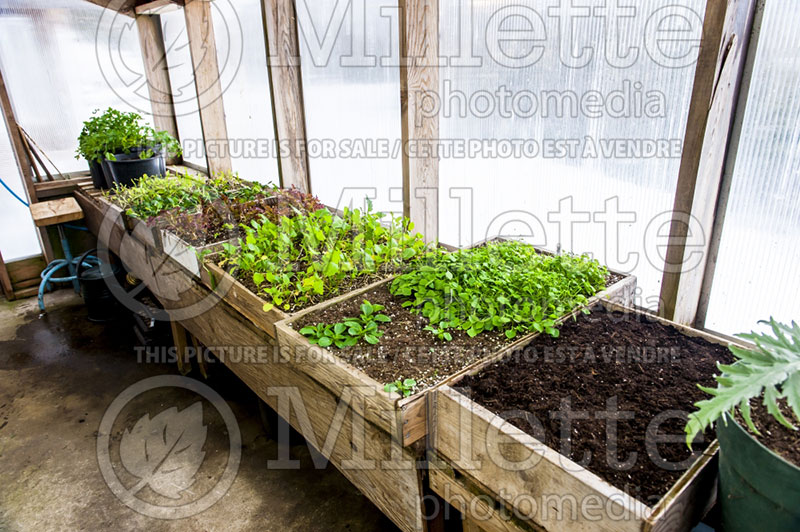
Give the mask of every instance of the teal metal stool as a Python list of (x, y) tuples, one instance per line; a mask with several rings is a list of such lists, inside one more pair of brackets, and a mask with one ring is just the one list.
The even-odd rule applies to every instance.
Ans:
[[(44, 291), (52, 289), (52, 283), (64, 283), (71, 282), (76, 292), (80, 294), (80, 287), (76, 273), (77, 259), (73, 257), (64, 230), (64, 225), (68, 222), (83, 219), (83, 212), (75, 199), (71, 197), (30, 204), (30, 209), (33, 220), (37, 227), (57, 226), (63, 253), (65, 258), (53, 260), (42, 272), (38, 293), (38, 303), (41, 311), (45, 312), (44, 297)], [(68, 275), (55, 278), (54, 273), (66, 268)]]

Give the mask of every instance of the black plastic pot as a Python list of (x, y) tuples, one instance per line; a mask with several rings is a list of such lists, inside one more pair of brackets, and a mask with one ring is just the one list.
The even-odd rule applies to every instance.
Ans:
[(88, 161), (88, 163), (91, 177), (94, 188), (99, 189), (108, 189), (108, 184), (101, 164), (93, 160)]
[(106, 188), (113, 188), (114, 181), (112, 176), (111, 171), (108, 165), (108, 161), (104, 158), (100, 161), (100, 164), (106, 184)]
[(88, 320), (95, 322), (106, 322), (115, 319), (119, 312), (119, 304), (109, 288), (109, 283), (115, 282), (120, 273), (120, 267), (114, 264), (103, 263), (88, 268), (84, 268), (84, 262), (88, 256), (96, 252), (96, 249), (91, 249), (83, 254), (78, 261), (76, 272), (81, 288), (81, 292), (88, 311)]
[(723, 527), (726, 532), (751, 531), (771, 532), (800, 530), (800, 469), (766, 447), (728, 416), (727, 425), (722, 419), (717, 422), (717, 435), (720, 445), (719, 467), (720, 473), (719, 497), (722, 513)]
[(142, 175), (161, 176), (166, 175), (166, 165), (163, 153), (158, 152), (151, 158), (141, 159), (139, 155), (140, 150), (129, 153), (121, 153), (115, 154), (116, 161), (107, 160), (106, 163), (113, 182), (122, 186), (129, 186), (134, 184)]

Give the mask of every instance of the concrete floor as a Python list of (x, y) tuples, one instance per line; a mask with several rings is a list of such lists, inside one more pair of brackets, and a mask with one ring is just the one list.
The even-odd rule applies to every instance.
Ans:
[[(293, 442), (290, 453), (301, 462), (300, 470), (268, 470), (266, 461), (278, 458), (278, 444), (264, 434), (256, 396), (222, 366), (213, 366), (208, 384), (224, 398), (237, 419), (242, 438), (241, 463), (233, 485), (218, 502), (200, 514), (178, 520), (163, 520), (143, 515), (125, 506), (111, 491), (102, 477), (97, 456), (97, 432), (102, 416), (117, 395), (128, 386), (147, 377), (178, 373), (174, 365), (137, 363), (133, 346), (137, 343), (130, 324), (101, 325), (88, 322), (82, 302), (70, 289), (47, 295), (48, 313), (40, 319), (35, 299), (13, 302), (0, 301), (0, 531), (98, 530), (161, 530), (354, 531), (391, 531), (397, 529), (331, 465), (322, 471), (314, 468), (308, 449), (302, 441)], [(203, 447), (206, 458), (185, 498), (211, 488), (227, 461), (228, 443), (221, 420), (208, 420), (208, 435)], [(135, 411), (117, 418), (110, 445), (118, 447), (123, 425), (131, 428), (143, 410), (153, 416), (174, 405), (181, 411), (189, 405), (189, 393), (171, 387), (139, 396)], [(156, 503), (159, 495), (146, 487), (136, 496)]]

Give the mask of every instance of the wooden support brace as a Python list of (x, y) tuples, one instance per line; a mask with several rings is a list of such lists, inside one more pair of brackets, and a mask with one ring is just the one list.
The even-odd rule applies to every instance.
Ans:
[(276, 143), (286, 143), (286, 149), (279, 152), (278, 165), (282, 186), (287, 188), (294, 186), (303, 191), (311, 192), (308, 156), (305, 148), (306, 140), (305, 118), (296, 9), (294, 0), (262, 0), (262, 9), (270, 88), (274, 121)]
[(714, 222), (715, 207), (719, 191), (743, 69), (745, 62), (756, 0), (709, 0), (706, 7), (703, 31), (687, 124), (662, 282), (659, 313), (664, 317), (686, 325), (694, 325), (698, 307)]
[(208, 379), (208, 373), (205, 359), (203, 349), (200, 343), (195, 336), (187, 332), (191, 340), (192, 345), (195, 351), (196, 360), (201, 373), (205, 379)]
[(198, 106), (204, 141), (209, 174), (232, 171), (219, 70), (210, 0), (191, 0), (186, 2), (184, 11), (198, 99)]
[(137, 17), (141, 15), (157, 15), (176, 10), (183, 6), (183, 0), (152, 0), (152, 1), (141, 3), (135, 7), (135, 13)]
[[(180, 139), (175, 114), (171, 83), (169, 75), (160, 15), (136, 15), (136, 20), (142, 56), (151, 104), (154, 126), (158, 130), (167, 132), (175, 138)], [(174, 158), (169, 158), (166, 164), (174, 164), (179, 161)]]
[(179, 322), (175, 321), (170, 321), (174, 343), (177, 351), (176, 356), (178, 368), (181, 374), (184, 375), (188, 374), (191, 370), (191, 362), (188, 356), (187, 332)]
[(435, 144), (439, 136), (439, 115), (422, 112), (429, 94), (439, 90), (438, 46), (438, 2), (434, 0), (399, 0), (400, 42), (401, 124), (403, 144), (402, 160), (404, 215), (409, 218), (417, 230), (430, 242), (438, 240), (438, 212), (439, 160)]
[(125, 16), (133, 16), (136, 0), (84, 0), (101, 7), (116, 11)]
[(14, 292), (9, 274), (1, 252), (0, 254), (0, 284), (2, 288), (3, 293), (6, 299), (10, 301), (14, 299)]

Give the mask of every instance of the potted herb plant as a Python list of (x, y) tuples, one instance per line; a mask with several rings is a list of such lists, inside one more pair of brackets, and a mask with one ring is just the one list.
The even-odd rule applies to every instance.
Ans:
[(137, 113), (125, 113), (113, 108), (109, 108), (101, 114), (99, 109), (94, 110), (92, 117), (85, 121), (78, 139), (78, 147), (76, 151), (76, 158), (83, 158), (87, 161), (95, 188), (105, 189), (111, 188), (112, 182), (111, 177), (106, 165), (106, 154), (121, 151), (123, 142), (136, 142), (132, 139), (138, 138), (140, 130), (139, 122), (141, 118)]
[[(89, 163), (94, 185), (98, 188), (110, 188), (114, 182), (126, 186), (143, 175), (164, 175), (166, 171), (164, 153), (179, 154), (181, 150), (178, 141), (167, 132), (157, 131), (148, 125), (142, 125), (142, 116), (133, 112), (124, 112), (110, 108), (100, 115), (95, 110), (93, 118), (85, 122), (78, 140), (78, 157), (84, 156)], [(99, 168), (103, 170), (104, 180), (100, 178)]]
[[(739, 336), (754, 343), (754, 348), (729, 347), (737, 361), (729, 365), (718, 365), (721, 375), (716, 376), (717, 388), (700, 388), (714, 397), (696, 403), (698, 410), (690, 416), (686, 427), (687, 443), (690, 447), (697, 434), (715, 422), (720, 446), (720, 498), (723, 524), (725, 531), (771, 531), (800, 530), (800, 439), (791, 417), (800, 422), (800, 327), (794, 321), (790, 327), (770, 319), (771, 334), (753, 332)], [(751, 400), (761, 398), (761, 405), (751, 405)]]

